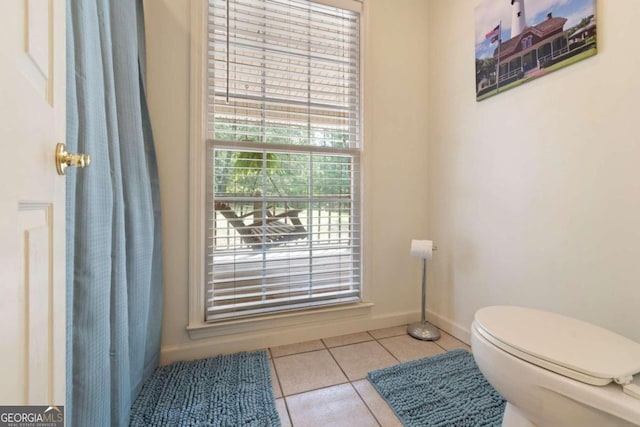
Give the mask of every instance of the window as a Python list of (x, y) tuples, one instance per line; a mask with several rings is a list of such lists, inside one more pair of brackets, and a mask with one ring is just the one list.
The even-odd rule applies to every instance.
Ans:
[(302, 0), (209, 0), (206, 87), (206, 205), (205, 318), (210, 321), (289, 310), (361, 301), (360, 159), (360, 3), (347, 0), (348, 9)]

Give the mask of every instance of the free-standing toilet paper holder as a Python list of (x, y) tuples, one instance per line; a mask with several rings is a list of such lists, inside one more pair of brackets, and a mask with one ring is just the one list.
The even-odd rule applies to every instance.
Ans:
[[(418, 254), (422, 259), (422, 300), (421, 321), (409, 325), (407, 329), (408, 334), (416, 339), (428, 341), (434, 341), (440, 339), (440, 333), (438, 329), (426, 320), (426, 285), (427, 259), (428, 255), (424, 254)], [(432, 251), (436, 251), (438, 247), (433, 244)], [(412, 243), (412, 255), (413, 251), (414, 242), (420, 244), (421, 243), (414, 241)]]

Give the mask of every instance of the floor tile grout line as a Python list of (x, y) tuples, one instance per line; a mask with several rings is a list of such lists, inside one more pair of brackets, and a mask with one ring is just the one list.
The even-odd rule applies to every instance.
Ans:
[(283, 396), (282, 398), (285, 405), (285, 409), (287, 413), (287, 415), (289, 419), (289, 424), (292, 426), (290, 427), (294, 427), (294, 425), (292, 417), (290, 411), (288, 407), (288, 404), (285, 397)]
[(303, 354), (310, 353), (318, 351), (326, 350), (328, 348), (324, 347), (326, 348), (320, 348), (312, 350), (306, 350), (294, 353), (278, 356), (273, 359), (275, 359)]
[[(382, 426), (381, 422), (378, 419), (364, 398), (359, 392), (353, 383), (355, 381), (349, 381), (341, 383), (335, 384), (328, 386), (317, 388), (285, 396), (283, 394), (282, 398), (285, 404), (285, 408), (287, 409), (287, 414), (289, 417), (290, 424), (294, 427), (294, 423), (289, 410), (288, 406), (287, 398), (293, 397), (304, 394), (321, 390), (342, 385), (349, 384), (354, 390), (365, 406), (369, 412), (377, 422), (379, 426)], [(360, 381), (367, 380), (366, 378), (355, 380)]]
[[(399, 337), (407, 334), (402, 334), (386, 336), (377, 338), (370, 334), (370, 331), (363, 331), (373, 338), (369, 340), (355, 342), (351, 343), (332, 346), (327, 345), (324, 340), (332, 337), (328, 337), (317, 340), (321, 342), (324, 348), (320, 348), (312, 350), (305, 350), (297, 352), (274, 357), (271, 348), (266, 349), (269, 351), (272, 360), (278, 358), (292, 356), (300, 354), (309, 353), (316, 351), (320, 351), (325, 349), (330, 350), (334, 348), (337, 348), (374, 341), (381, 345), (389, 354), (401, 363), (401, 361), (393, 355), (381, 341), (386, 339)], [(439, 344), (438, 340), (434, 341), (431, 341), (439, 347), (445, 352), (452, 351)], [(467, 344), (452, 336), (452, 338), (464, 345), (468, 346)]]
[[(309, 353), (316, 351), (320, 351), (324, 349), (330, 350), (330, 349), (342, 347), (374, 341), (378, 342), (382, 339), (392, 338), (402, 336), (402, 334), (398, 335), (386, 336), (378, 339), (369, 334), (371, 337), (371, 339), (346, 344), (342, 344), (333, 346), (328, 346), (324, 341), (327, 338), (318, 339), (323, 343), (324, 348), (320, 348), (311, 350), (305, 350), (293, 353), (276, 356), (273, 355), (272, 349), (270, 346), (268, 349), (271, 355), (271, 359), (286, 357), (300, 354)], [(296, 342), (291, 345), (297, 344)], [(333, 337), (326, 337), (331, 338)]]
[[(324, 343), (324, 340), (333, 338), (337, 338), (345, 336), (364, 334), (368, 335), (370, 339), (343, 344), (336, 345), (330, 348), (360, 343), (361, 342), (366, 342), (371, 341), (376, 339), (368, 332), (370, 331), (361, 331), (363, 332), (359, 332), (351, 334), (347, 334), (335, 336), (326, 337), (321, 339)], [(325, 341), (325, 345), (329, 346)]]
[(271, 362), (273, 366), (276, 378), (277, 383), (281, 393), (281, 397), (279, 397), (283, 400), (285, 407), (286, 412), (289, 420), (289, 424), (293, 427), (294, 427), (293, 421), (288, 406), (285, 396), (283, 388), (281, 383), (279, 374), (278, 374), (276, 365), (270, 348), (268, 350), (272, 357)]
[(327, 350), (336, 364), (339, 368), (349, 383), (351, 380), (343, 368), (333, 354), (330, 349), (327, 349)]
[(284, 397), (284, 393), (282, 385), (280, 379), (280, 375), (278, 374), (276, 365), (274, 361), (274, 359), (272, 359), (271, 362), (273, 364), (274, 370), (276, 377), (277, 382), (282, 396), (280, 397)]
[[(384, 345), (380, 340), (388, 338), (392, 338), (405, 335), (406, 333), (395, 335), (387, 336), (379, 338), (377, 338), (372, 334), (368, 331), (369, 335), (373, 336), (376, 342), (389, 354), (399, 363), (403, 363), (385, 346)], [(406, 325), (398, 325), (401, 326), (408, 326)]]
[[(383, 343), (379, 342), (380, 341), (376, 339), (376, 342), (392, 357), (399, 363), (403, 363), (399, 360), (399, 358), (394, 355)], [(388, 338), (390, 338), (389, 336)]]
[[(377, 338), (368, 332), (370, 331), (364, 331), (373, 339), (329, 347), (323, 338), (320, 340), (324, 348), (320, 349), (297, 352), (281, 356), (274, 357), (270, 347), (268, 350), (271, 355), (278, 383), (282, 392), (282, 397), (291, 426), (295, 427), (289, 408), (287, 399), (294, 396), (341, 385), (349, 384), (361, 400), (378, 425), (382, 427), (382, 424), (362, 395), (354, 384), (355, 381), (366, 381), (368, 377), (351, 380), (330, 349), (369, 342), (375, 342), (381, 346), (398, 364), (402, 362), (380, 341), (389, 338), (404, 336), (405, 334), (394, 335)], [(287, 395), (284, 393), (277, 370), (275, 362), (276, 358), (298, 355), (323, 350), (327, 350), (329, 354), (345, 377), (347, 381), (327, 386), (304, 391)], [(449, 351), (435, 341), (434, 343), (444, 351)]]
[(359, 392), (357, 388), (353, 383), (354, 382), (350, 382), (351, 387), (353, 388), (355, 392), (364, 404), (367, 409), (379, 426), (382, 427), (382, 424), (364, 398)]
[[(334, 360), (348, 380), (348, 382), (354, 390), (376, 422), (377, 422), (379, 426), (383, 426), (380, 421), (367, 403), (363, 396), (359, 393), (357, 389), (353, 383), (356, 381), (367, 380), (367, 377), (351, 380), (346, 373), (343, 368), (335, 357), (330, 348), (328, 348), (329, 352)], [(402, 363), (381, 343), (380, 343), (378, 339), (374, 337), (366, 331), (374, 340), (369, 341), (365, 341), (357, 343), (348, 344), (343, 346), (337, 346), (332, 348), (343, 347), (349, 345), (353, 345), (368, 342), (375, 342), (379, 345), (395, 360), (399, 363)]]
[[(356, 344), (364, 342), (377, 341), (383, 339), (396, 337), (404, 335), (404, 334), (393, 335), (377, 338), (370, 333), (372, 331), (363, 331), (363, 333), (367, 333), (371, 338), (370, 340), (355, 342), (347, 344), (336, 345), (331, 347), (326, 344), (325, 339), (333, 338), (335, 337), (327, 337), (316, 340), (321, 342), (325, 349), (335, 348), (340, 347)], [(272, 351), (273, 347), (268, 347), (268, 349), (272, 359), (306, 353), (322, 350), (322, 348), (315, 349), (311, 350), (305, 350), (297, 352), (275, 356)], [(292, 343), (291, 345), (301, 344), (299, 343)], [(398, 325), (401, 326), (407, 326), (405, 325)], [(345, 334), (348, 335), (353, 335), (351, 334)]]
[[(404, 363), (393, 354), (381, 341), (387, 339), (400, 337), (407, 335), (405, 333), (377, 338), (368, 331), (364, 331), (371, 339), (338, 345), (330, 347), (325, 340), (333, 337), (319, 339), (323, 347), (312, 350), (307, 350), (274, 357), (273, 353), (271, 348), (267, 348), (273, 364), (278, 385), (282, 393), (281, 398), (285, 406), (286, 413), (289, 419), (290, 426), (295, 427), (289, 407), (288, 398), (341, 385), (349, 384), (356, 393), (378, 425), (382, 427), (382, 422), (380, 421), (354, 383), (360, 381), (368, 381), (367, 377), (351, 380), (344, 369), (340, 364), (331, 350), (337, 348), (366, 343), (370, 342), (374, 342), (381, 346), (398, 364)], [(326, 350), (339, 368), (347, 381), (322, 387), (315, 388), (287, 395), (285, 393), (283, 389), (275, 362), (275, 359), (309, 353), (322, 351)], [(441, 345), (438, 341), (431, 341), (445, 352), (451, 351)], [(452, 336), (452, 338), (468, 347), (467, 344)]]
[[(327, 351), (338, 366), (340, 370), (343, 374), (346, 380), (346, 381), (322, 387), (312, 389), (286, 395), (283, 387), (281, 385), (282, 396), (283, 398), (312, 391), (320, 390), (324, 388), (331, 387), (335, 385), (341, 385), (346, 383), (350, 381), (347, 375), (346, 375), (329, 350), (330, 349), (321, 349), (319, 350), (314, 350), (319, 352), (322, 351)], [(298, 354), (310, 353), (308, 352), (304, 352), (302, 353), (298, 353), (289, 356), (294, 356)], [(278, 380), (280, 384), (279, 375)], [(274, 370), (275, 368), (275, 362), (274, 364)], [(287, 356), (282, 356), (285, 357)]]
[(371, 339), (344, 344), (337, 345), (331, 346), (327, 346), (328, 349), (334, 348), (338, 348), (347, 346), (352, 345), (359, 344), (367, 342), (375, 341), (375, 338), (371, 338)]
[(317, 349), (299, 351), (294, 353), (283, 354), (283, 355), (276, 356), (273, 358), (279, 358), (291, 356), (295, 355), (300, 354), (308, 353), (316, 351), (324, 350), (326, 348), (322, 347), (324, 348), (315, 348)]
[(285, 396), (283, 393), (283, 398), (287, 397), (292, 397), (303, 394), (311, 392), (318, 391), (323, 389), (330, 388), (335, 386), (344, 385), (350, 383), (350, 382), (347, 377), (347, 381), (325, 386), (311, 389), (294, 393)]
[(401, 334), (385, 336), (378, 338), (374, 338), (375, 340), (379, 340), (384, 339), (393, 338), (406, 335), (408, 334), (404, 333), (402, 334)]
[[(364, 344), (363, 343), (371, 342), (375, 342), (394, 359), (397, 363), (394, 363), (394, 365), (401, 362), (398, 358), (393, 355), (382, 343), (378, 342), (378, 340), (374, 339), (375, 340), (351, 344), (348, 345)], [(331, 349), (328, 349), (331, 355), (345, 375), (350, 382), (357, 381), (368, 378), (365, 376), (364, 378), (360, 378), (353, 380), (351, 380), (342, 367), (331, 351)], [(339, 346), (342, 347), (346, 347), (344, 346)], [(337, 347), (332, 347), (335, 348), (339, 348)]]
[[(280, 358), (327, 350), (340, 369), (347, 378), (350, 383), (350, 381), (344, 370), (331, 351), (332, 349), (370, 342), (376, 342), (392, 357), (399, 363), (403, 362), (395, 356), (381, 341), (386, 339), (399, 337), (407, 335), (406, 333), (381, 337), (377, 338), (371, 334), (371, 331), (362, 331), (373, 338), (368, 340), (333, 346), (332, 347), (328, 346), (324, 340), (332, 337), (328, 337), (320, 339), (319, 340), (324, 347), (312, 350), (307, 350), (275, 357), (273, 355), (272, 348), (266, 348), (271, 356), (271, 360), (273, 361)], [(438, 341), (431, 341), (445, 352), (450, 351), (438, 343)], [(277, 369), (274, 361), (274, 368), (277, 375)], [(461, 341), (454, 337), (452, 337), (461, 343), (466, 344)], [(281, 387), (280, 379), (278, 375), (278, 382)], [(402, 327), (406, 325), (398, 325)], [(357, 379), (358, 382), (361, 379)]]

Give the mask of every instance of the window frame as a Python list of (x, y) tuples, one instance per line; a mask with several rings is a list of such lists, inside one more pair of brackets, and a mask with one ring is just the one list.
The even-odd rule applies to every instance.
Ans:
[(365, 177), (364, 173), (365, 133), (364, 119), (365, 115), (364, 79), (365, 69), (366, 2), (362, 0), (313, 0), (319, 3), (341, 8), (360, 11), (360, 117), (359, 124), (360, 130), (359, 167), (358, 198), (360, 202), (361, 230), (360, 246), (361, 266), (361, 302), (335, 306), (329, 306), (312, 309), (269, 314), (253, 317), (232, 319), (221, 322), (206, 322), (206, 267), (205, 262), (207, 238), (206, 228), (207, 188), (207, 125), (206, 121), (207, 63), (208, 0), (198, 0), (191, 2), (190, 109), (189, 174), (189, 256), (188, 264), (189, 272), (188, 284), (189, 288), (189, 317), (186, 329), (192, 339), (196, 339), (238, 332), (234, 325), (245, 324), (260, 325), (259, 329), (273, 327), (271, 320), (288, 319), (287, 323), (298, 324), (295, 318), (306, 317), (305, 321), (315, 318), (321, 319), (324, 312), (332, 318), (340, 317), (341, 311), (345, 317), (367, 312), (374, 304), (367, 301), (367, 293), (365, 284), (366, 274), (366, 253), (365, 246), (366, 238), (364, 185)]

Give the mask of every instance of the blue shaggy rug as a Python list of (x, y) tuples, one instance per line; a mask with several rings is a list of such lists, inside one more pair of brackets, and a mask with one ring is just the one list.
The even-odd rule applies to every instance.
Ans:
[(368, 373), (368, 379), (390, 406), (406, 427), (431, 427), (500, 426), (501, 424), (506, 402), (485, 379), (475, 363), (472, 355), (464, 350), (454, 350), (446, 353), (401, 364)]
[(275, 403), (271, 383), (268, 357), (265, 351), (258, 351), (225, 355), (188, 362), (178, 362), (171, 365), (159, 367), (145, 384), (131, 410), (130, 427), (157, 426), (174, 426), (178, 427), (197, 426), (234, 427), (239, 426), (254, 427), (281, 426)]

